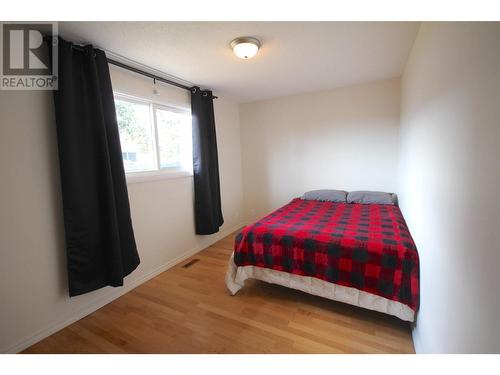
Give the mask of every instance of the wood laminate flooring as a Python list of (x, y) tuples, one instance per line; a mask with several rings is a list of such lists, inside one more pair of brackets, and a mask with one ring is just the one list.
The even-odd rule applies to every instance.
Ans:
[(394, 317), (329, 300), (279, 286), (255, 280), (248, 280), (245, 287), (234, 296), (230, 295), (225, 286), (224, 280), (228, 260), (232, 251), (234, 233), (174, 267), (164, 272), (91, 314), (28, 348), (24, 353), (414, 353), (410, 324)]

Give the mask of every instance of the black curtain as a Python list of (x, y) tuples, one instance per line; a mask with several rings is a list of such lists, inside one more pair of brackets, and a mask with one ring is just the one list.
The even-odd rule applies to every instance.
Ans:
[(66, 242), (69, 288), (69, 296), (75, 296), (107, 286), (122, 286), (124, 277), (132, 272), (140, 262), (133, 232), (113, 95), (107, 60), (104, 52), (90, 46), (80, 47), (59, 38), (58, 55), (58, 90), (54, 92), (58, 144)]
[(213, 99), (212, 91), (206, 90), (202, 90), (198, 87), (194, 87), (191, 91), (191, 104), (193, 136), (193, 159), (194, 181), (195, 205), (195, 218), (196, 234), (205, 235), (218, 232), (219, 228), (223, 223), (221, 204), (218, 159)]

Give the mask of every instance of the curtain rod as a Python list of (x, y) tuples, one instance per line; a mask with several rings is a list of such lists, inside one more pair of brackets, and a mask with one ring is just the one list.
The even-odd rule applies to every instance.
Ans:
[[(106, 59), (108, 63), (122, 68), (133, 72), (139, 74), (146, 76), (154, 80), (158, 81), (190, 91), (193, 89), (193, 88), (174, 81), (169, 80), (161, 77), (139, 69), (109, 58)], [(212, 95), (213, 100), (219, 98), (216, 96)]]
[[(108, 63), (122, 68), (144, 76), (148, 77), (156, 81), (159, 81), (176, 87), (190, 91), (194, 88), (189, 86), (188, 86), (156, 75), (134, 67), (110, 58), (106, 58)], [(82, 46), (76, 45), (72, 45), (73, 48), (80, 50), (84, 50)], [(216, 96), (212, 95), (213, 100), (219, 98)]]
[(191, 91), (191, 87), (184, 85), (180, 83), (176, 82), (157, 76), (153, 74), (125, 64), (121, 62), (108, 58), (107, 59), (108, 63), (125, 69), (148, 77), (153, 79), (159, 81), (187, 90)]

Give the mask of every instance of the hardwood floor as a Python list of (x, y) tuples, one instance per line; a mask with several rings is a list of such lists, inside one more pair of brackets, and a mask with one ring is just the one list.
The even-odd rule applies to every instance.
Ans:
[[(95, 312), (27, 349), (24, 353), (414, 353), (409, 324), (393, 317), (313, 296), (304, 293), (254, 280), (248, 281), (245, 287), (234, 296), (230, 296), (225, 286), (224, 278), (233, 243), (232, 234), (180, 264), (168, 270)], [(186, 268), (182, 267), (195, 259), (199, 259)]]

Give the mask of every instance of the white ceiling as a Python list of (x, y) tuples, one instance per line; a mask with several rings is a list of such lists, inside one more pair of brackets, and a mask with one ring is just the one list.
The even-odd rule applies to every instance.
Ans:
[[(320, 90), (401, 76), (419, 26), (419, 22), (61, 22), (58, 27), (62, 37), (75, 42), (87, 42), (187, 81), (212, 89), (217, 94), (227, 95), (240, 102), (251, 101)], [(230, 41), (239, 36), (254, 36), (262, 42), (261, 50), (252, 60), (241, 60), (235, 56), (229, 46)]]

